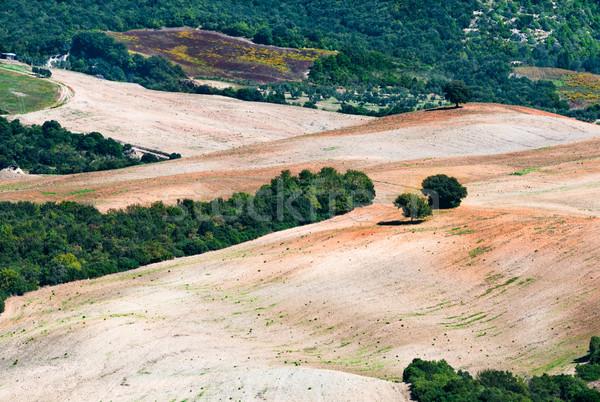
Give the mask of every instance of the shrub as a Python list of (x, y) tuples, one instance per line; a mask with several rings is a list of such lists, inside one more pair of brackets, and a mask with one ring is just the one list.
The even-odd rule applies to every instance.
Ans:
[(156, 155), (149, 153), (147, 153), (142, 156), (141, 161), (143, 163), (154, 163), (159, 161), (158, 157)]
[(589, 348), (590, 352), (590, 363), (593, 364), (600, 364), (600, 337), (598, 336), (592, 336), (590, 342)]
[(600, 379), (600, 364), (586, 364), (584, 365), (578, 365), (576, 368), (576, 372), (578, 377), (586, 381), (595, 381)]
[(411, 223), (415, 219), (422, 219), (432, 214), (432, 209), (427, 200), (415, 194), (405, 193), (398, 196), (394, 202), (395, 206), (402, 209), (404, 217), (411, 217)]
[(444, 174), (437, 174), (439, 175), (430, 176), (423, 180), (421, 192), (429, 198), (429, 205), (442, 209), (446, 209), (458, 207), (460, 205), (462, 198), (467, 197), (467, 189), (458, 182), (456, 178), (448, 176)]

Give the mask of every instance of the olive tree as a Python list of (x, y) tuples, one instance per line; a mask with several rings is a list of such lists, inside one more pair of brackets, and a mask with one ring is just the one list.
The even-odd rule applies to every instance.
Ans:
[(407, 193), (403, 193), (397, 197), (393, 204), (397, 207), (401, 208), (405, 217), (410, 217), (412, 222), (416, 219), (422, 219), (428, 216), (432, 215), (432, 209), (425, 198), (421, 197), (416, 194)]

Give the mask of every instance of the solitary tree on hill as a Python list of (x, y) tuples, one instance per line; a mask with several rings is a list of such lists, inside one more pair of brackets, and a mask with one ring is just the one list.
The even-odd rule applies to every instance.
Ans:
[(445, 98), (451, 102), (456, 104), (456, 108), (458, 108), (460, 103), (466, 103), (472, 98), (473, 94), (472, 89), (466, 85), (463, 81), (459, 80), (447, 82), (444, 88), (444, 94)]

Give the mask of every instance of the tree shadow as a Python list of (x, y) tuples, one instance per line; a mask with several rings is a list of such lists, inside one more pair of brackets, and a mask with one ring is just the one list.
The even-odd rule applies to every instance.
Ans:
[(452, 105), (454, 106), (447, 106), (439, 107), (435, 108), (425, 109), (426, 112), (440, 111), (447, 110), (454, 110), (460, 108), (464, 108), (461, 106), (457, 106), (459, 107)]
[(421, 223), (425, 221), (426, 220), (420, 219), (422, 220), (416, 220), (412, 221), (408, 220), (404, 220), (400, 221), (400, 220), (378, 222), (377, 225), (382, 226), (399, 226), (416, 225)]
[(592, 354), (588, 353), (586, 355), (572, 360), (573, 363), (581, 364), (582, 363), (586, 363), (590, 361), (591, 355)]

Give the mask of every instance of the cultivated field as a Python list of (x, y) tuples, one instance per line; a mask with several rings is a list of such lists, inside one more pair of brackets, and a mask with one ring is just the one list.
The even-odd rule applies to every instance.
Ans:
[(226, 97), (162, 92), (147, 90), (136, 84), (112, 82), (69, 71), (53, 70), (53, 77), (76, 90), (73, 99), (63, 107), (17, 116), (23, 124), (41, 124), (48, 120), (56, 120), (69, 130), (76, 132), (89, 132), (98, 131), (119, 141), (161, 150), (168, 153), (177, 152), (185, 156), (197, 155), (257, 143), (339, 128), (371, 119), (367, 117), (354, 116), (272, 104), (245, 102)]
[[(460, 109), (426, 111), (361, 122), (339, 114), (349, 126), (341, 129), (331, 113), (313, 112), (314, 125), (329, 131), (302, 135), (305, 109), (278, 107), (279, 118), (288, 124), (266, 126), (265, 133), (295, 124), (296, 131), (255, 141), (258, 131), (244, 109), (212, 116), (226, 128), (231, 124), (254, 140), (237, 147), (223, 147), (211, 153), (197, 152), (179, 160), (109, 172), (0, 181), (1, 200), (76, 200), (93, 203), (102, 209), (161, 199), (172, 204), (179, 198), (210, 199), (237, 191), (254, 191), (281, 170), (326, 167), (363, 170), (374, 180), (377, 196), (375, 204), (320, 223), (275, 233), (228, 249), (156, 264), (121, 274), (47, 288), (7, 300), (7, 311), (0, 316), (1, 379), (0, 399), (45, 399), (152, 400), (195, 399), (228, 400), (407, 400), (407, 386), (396, 382), (412, 358), (445, 359), (454, 366), (475, 372), (485, 368), (508, 369), (522, 375), (573, 371), (575, 358), (585, 355), (590, 335), (599, 333), (600, 277), (597, 273), (600, 202), (597, 195), (600, 178), (600, 127), (531, 109), (488, 104), (472, 104)], [(424, 177), (438, 172), (456, 176), (470, 191), (460, 208), (439, 213), (419, 226), (399, 224), (400, 214), (391, 202), (398, 193), (417, 188)], [(202, 103), (190, 104), (187, 95), (157, 93), (125, 84), (94, 86), (99, 96), (116, 93), (127, 102), (129, 114), (144, 116), (143, 105), (171, 105), (159, 118), (203, 112)], [(89, 84), (77, 75), (69, 75), (76, 96), (70, 104), (56, 110), (66, 126), (83, 120), (67, 119), (74, 106), (87, 115), (87, 124), (116, 127), (123, 121), (108, 115), (110, 104), (77, 101)], [(137, 142), (173, 153), (167, 144), (186, 144), (156, 140), (156, 132), (137, 132)]]
[(149, 56), (160, 55), (180, 65), (191, 77), (219, 77), (233, 79), (240, 79), (266, 83), (299, 80), (305, 79), (315, 59), (333, 54), (332, 52), (314, 49), (297, 49), (260, 45), (247, 40), (209, 31), (179, 28), (155, 31), (151, 30), (138, 30), (121, 33), (111, 32), (110, 35), (120, 42), (126, 44), (130, 51)]
[(13, 63), (7, 62), (0, 62), (0, 109), (12, 114), (22, 113), (26, 113), (50, 107), (56, 105), (60, 96), (61, 90), (60, 86), (49, 80), (34, 77), (30, 70), (26, 69), (19, 63)]

